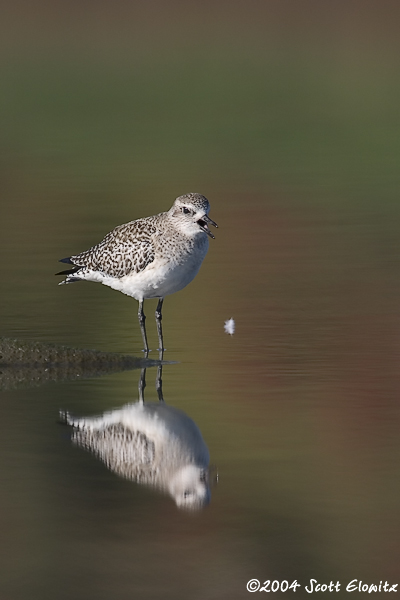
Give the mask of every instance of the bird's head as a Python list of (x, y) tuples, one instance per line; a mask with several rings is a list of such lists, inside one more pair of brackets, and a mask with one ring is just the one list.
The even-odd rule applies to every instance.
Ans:
[(201, 508), (210, 502), (210, 495), (208, 470), (194, 465), (186, 465), (178, 470), (172, 478), (169, 484), (169, 492), (174, 499), (178, 507), (183, 509), (196, 510)]
[(169, 212), (177, 227), (186, 235), (192, 236), (198, 233), (205, 233), (210, 237), (215, 237), (211, 232), (208, 225), (212, 225), (218, 227), (216, 223), (209, 218), (208, 214), (210, 207), (208, 200), (200, 194), (196, 193), (189, 193), (177, 198)]

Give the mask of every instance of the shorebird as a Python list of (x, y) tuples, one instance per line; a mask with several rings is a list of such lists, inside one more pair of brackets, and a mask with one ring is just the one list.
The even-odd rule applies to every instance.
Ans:
[(207, 225), (218, 226), (208, 215), (210, 208), (207, 198), (197, 193), (189, 193), (177, 198), (169, 211), (152, 216), (135, 220), (117, 227), (107, 234), (100, 243), (81, 253), (59, 260), (74, 266), (56, 275), (66, 275), (66, 279), (58, 285), (84, 280), (98, 282), (129, 295), (139, 301), (138, 316), (146, 356), (149, 350), (146, 333), (143, 303), (145, 299), (158, 298), (158, 304), (155, 312), (160, 353), (164, 349), (161, 323), (163, 298), (180, 290), (190, 283), (197, 274), (208, 249), (208, 237), (215, 238)]
[(168, 406), (163, 402), (145, 404), (140, 401), (109, 412), (97, 417), (75, 418), (65, 411), (60, 413), (63, 422), (73, 428), (72, 441), (77, 445), (93, 453), (112, 471), (122, 477), (157, 488), (171, 495), (179, 508), (194, 509), (202, 508), (210, 501), (209, 472), (209, 453), (198, 426), (181, 410)]

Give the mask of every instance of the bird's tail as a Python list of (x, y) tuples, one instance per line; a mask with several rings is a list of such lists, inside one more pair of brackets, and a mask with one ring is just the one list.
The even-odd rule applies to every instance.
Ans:
[(74, 266), (70, 269), (69, 269), (59, 272), (55, 274), (56, 276), (61, 275), (67, 275), (66, 279), (59, 283), (59, 285), (67, 284), (72, 283), (77, 281), (81, 281), (79, 277), (74, 277), (74, 273), (75, 275), (81, 268), (81, 266), (75, 266), (70, 257), (62, 259), (58, 262), (68, 263)]
[(59, 413), (59, 420), (58, 422), (63, 425), (70, 425), (71, 423), (71, 418), (69, 412), (64, 410), (60, 410)]

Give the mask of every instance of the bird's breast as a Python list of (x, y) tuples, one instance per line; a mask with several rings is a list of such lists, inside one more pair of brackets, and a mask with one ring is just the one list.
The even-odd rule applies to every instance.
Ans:
[(105, 277), (102, 283), (122, 292), (139, 300), (164, 297), (180, 290), (190, 283), (197, 274), (208, 249), (208, 240), (206, 235), (201, 235), (199, 240), (190, 240), (184, 244), (175, 246), (166, 243), (156, 248), (154, 260), (139, 272), (132, 272), (120, 278)]

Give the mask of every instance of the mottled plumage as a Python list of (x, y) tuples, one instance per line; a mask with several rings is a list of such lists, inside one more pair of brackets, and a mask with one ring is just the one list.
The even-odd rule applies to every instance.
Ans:
[(88, 274), (92, 271), (96, 271), (102, 273), (106, 276), (121, 278), (133, 272), (138, 273), (144, 270), (150, 263), (154, 261), (155, 255), (153, 240), (157, 231), (154, 217), (145, 219), (140, 219), (117, 227), (109, 233), (105, 237), (99, 244), (80, 254), (71, 256), (70, 259), (73, 264), (80, 267), (79, 275)]
[(91, 452), (104, 462), (109, 469), (121, 476), (139, 483), (150, 485), (170, 494), (180, 508), (200, 508), (209, 501), (210, 496), (208, 471), (209, 453), (197, 425), (183, 411), (168, 406), (162, 402), (146, 404), (139, 402), (105, 413), (101, 417), (87, 418), (73, 418), (67, 412), (62, 415), (66, 423), (73, 427), (72, 441), (76, 444)]
[(150, 298), (160, 298), (156, 314), (160, 346), (162, 350), (161, 313), (163, 298), (185, 287), (196, 275), (208, 250), (208, 237), (214, 237), (208, 228), (208, 224), (216, 225), (208, 216), (210, 206), (208, 200), (200, 194), (191, 193), (177, 198), (169, 211), (153, 216), (140, 219), (118, 226), (105, 236), (100, 243), (81, 253), (61, 260), (74, 266), (60, 273), (67, 276), (60, 284), (66, 284), (81, 280), (100, 282), (133, 297), (139, 301), (139, 317), (145, 349), (148, 352), (147, 340), (144, 325), (143, 300)]

